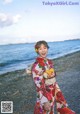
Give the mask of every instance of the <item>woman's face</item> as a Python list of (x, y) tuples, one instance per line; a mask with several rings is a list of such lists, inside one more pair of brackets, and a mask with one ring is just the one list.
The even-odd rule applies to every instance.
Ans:
[(48, 51), (47, 47), (43, 44), (42, 43), (39, 49), (38, 47), (38, 53), (41, 57), (45, 58), (47, 55)]

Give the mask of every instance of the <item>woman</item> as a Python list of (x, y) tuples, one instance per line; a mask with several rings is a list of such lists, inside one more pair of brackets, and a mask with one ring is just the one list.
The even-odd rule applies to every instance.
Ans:
[(37, 99), (36, 104), (34, 110), (34, 114), (54, 114), (54, 106), (56, 100), (56, 105), (58, 114), (75, 114), (75, 112), (68, 108), (68, 105), (58, 85), (56, 81), (55, 75), (56, 76), (53, 64), (53, 62), (47, 58), (48, 49), (49, 47), (46, 41), (40, 41), (36, 43), (35, 48), (36, 51), (39, 56), (37, 57), (35, 62), (32, 67), (32, 74), (34, 82), (36, 87), (37, 95)]

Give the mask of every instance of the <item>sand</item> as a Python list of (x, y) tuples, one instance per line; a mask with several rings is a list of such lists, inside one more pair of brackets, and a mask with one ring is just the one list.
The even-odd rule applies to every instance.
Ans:
[[(14, 110), (13, 114), (33, 114), (34, 107), (36, 99), (36, 94), (35, 87), (33, 82), (32, 77), (26, 74), (25, 69), (24, 70), (20, 70), (12, 72), (9, 72), (5, 74), (1, 75), (0, 76), (0, 101), (13, 101), (13, 105), (14, 109), (12, 110)], [(80, 114), (80, 51), (73, 53), (53, 60), (54, 62), (55, 69), (57, 74), (56, 78), (59, 85), (68, 103), (70, 108), (74, 110), (77, 113), (75, 114)], [(54, 113), (56, 114), (56, 112)]]

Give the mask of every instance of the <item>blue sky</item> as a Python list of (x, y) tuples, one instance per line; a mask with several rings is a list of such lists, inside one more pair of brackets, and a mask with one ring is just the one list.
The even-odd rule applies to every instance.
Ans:
[[(59, 41), (63, 40), (80, 38), (80, 2), (79, 0), (75, 0), (69, 1), (71, 0), (64, 0), (63, 2), (65, 3), (66, 1), (68, 5), (51, 5), (47, 3), (49, 1), (49, 3), (55, 2), (53, 3), (60, 2), (61, 2), (61, 0), (23, 0), (0, 0), (0, 44), (14, 43), (18, 43), (33, 42), (40, 40), (53, 41)], [(43, 3), (44, 1), (44, 5)], [(72, 5), (73, 4), (75, 5)]]

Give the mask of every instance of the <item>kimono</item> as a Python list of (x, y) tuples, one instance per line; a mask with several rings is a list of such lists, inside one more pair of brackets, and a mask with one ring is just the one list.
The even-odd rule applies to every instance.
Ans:
[[(37, 93), (37, 98), (36, 103), (34, 109), (34, 114), (54, 114), (54, 105), (56, 101), (56, 106), (58, 114), (74, 114), (76, 113), (69, 108), (68, 109), (68, 105), (62, 93), (62, 92), (59, 87), (57, 82), (56, 81), (56, 74), (54, 69), (53, 62), (51, 60), (42, 58), (41, 57), (37, 57), (35, 62), (32, 67), (32, 74), (33, 80), (35, 84)], [(45, 102), (49, 102), (51, 107), (52, 108), (48, 111), (47, 112), (44, 108), (44, 103), (47, 103)]]

